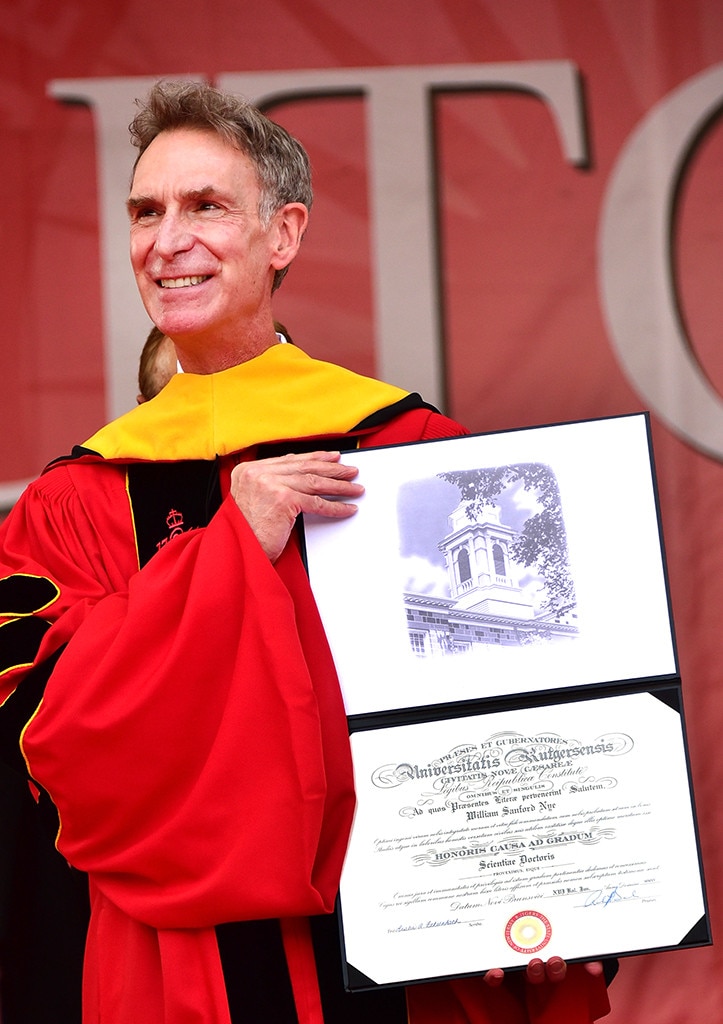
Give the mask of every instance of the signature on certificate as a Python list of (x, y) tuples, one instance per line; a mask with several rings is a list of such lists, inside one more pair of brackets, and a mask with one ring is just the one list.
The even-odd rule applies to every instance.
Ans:
[(627, 886), (621, 886), (615, 885), (603, 889), (599, 889), (589, 893), (585, 900), (584, 907), (599, 906), (606, 907), (612, 904), (641, 898), (635, 890)]

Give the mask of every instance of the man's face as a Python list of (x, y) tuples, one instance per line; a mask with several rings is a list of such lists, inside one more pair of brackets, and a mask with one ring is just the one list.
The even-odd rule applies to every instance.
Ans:
[(258, 216), (259, 187), (254, 167), (246, 156), (212, 132), (178, 128), (158, 135), (138, 161), (129, 198), (131, 261), (145, 309), (161, 331), (177, 340), (223, 347), (229, 338), (242, 332), (245, 326), (269, 314), (274, 255), (279, 239), (274, 217), (266, 229)]

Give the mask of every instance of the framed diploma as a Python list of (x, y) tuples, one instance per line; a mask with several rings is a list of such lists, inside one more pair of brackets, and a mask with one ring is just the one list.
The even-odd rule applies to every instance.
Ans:
[(358, 989), (524, 966), (532, 958), (558, 955), (569, 961), (703, 944), (710, 941), (685, 752), (678, 685), (649, 690), (352, 732), (351, 736), (359, 803), (339, 893), (347, 988)]
[(356, 515), (344, 521), (304, 517), (307, 569), (337, 667), (349, 722), (358, 804), (340, 887), (340, 921), (347, 985), (350, 990), (524, 967), (533, 956), (581, 960), (708, 944), (710, 936), (685, 743), (681, 693), (646, 413), (343, 453), (344, 462), (357, 465), (365, 490)]
[(348, 715), (638, 679), (676, 677), (677, 670), (646, 413), (628, 416), (348, 452), (343, 461), (357, 465), (365, 490), (356, 515), (345, 521), (303, 517), (309, 576), (336, 662)]

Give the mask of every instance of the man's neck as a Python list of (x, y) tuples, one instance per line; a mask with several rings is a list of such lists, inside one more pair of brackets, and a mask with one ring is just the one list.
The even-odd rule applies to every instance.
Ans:
[(185, 338), (173, 339), (181, 367), (184, 373), (209, 374), (219, 372), (248, 361), (260, 355), (270, 347), (279, 343), (279, 339), (272, 325), (266, 330), (237, 335), (226, 341), (217, 338), (212, 340), (195, 337), (191, 339)]

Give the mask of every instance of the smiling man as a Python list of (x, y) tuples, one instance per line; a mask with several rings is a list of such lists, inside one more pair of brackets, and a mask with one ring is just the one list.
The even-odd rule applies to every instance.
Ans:
[(154, 323), (175, 341), (185, 372), (210, 373), (246, 361), (278, 342), (272, 321), (270, 281), (287, 268), (298, 251), (308, 218), (310, 191), (302, 190), (306, 202), (285, 202), (273, 209), (261, 205), (261, 191), (256, 170), (250, 159), (216, 134), (180, 128), (156, 136), (139, 158), (128, 203), (131, 221), (131, 260), (142, 299)]
[(155, 398), (105, 427), (32, 484), (2, 528), (0, 546), (5, 646), (0, 646), (4, 736), (14, 723), (21, 740), (3, 752), (29, 771), (41, 813), (54, 816), (59, 854), (88, 880), (91, 907), (83, 982), (83, 1024), (302, 1024), (410, 1021), (587, 1024), (608, 1010), (601, 967), (533, 962), (525, 979), (492, 971), (484, 978), (351, 995), (343, 992), (332, 912), (355, 801), (344, 709), (333, 664), (304, 570), (294, 525), (302, 511), (338, 518), (354, 515), (362, 488), (340, 454), (343, 449), (461, 434), (464, 429), (403, 390), (312, 359), (275, 334), (271, 297), (300, 248), (311, 203), (309, 164), (301, 145), (244, 101), (196, 83), (161, 83), (152, 91), (130, 128), (139, 151), (128, 201), (132, 265), (144, 304), (157, 328), (173, 340), (182, 369)]

